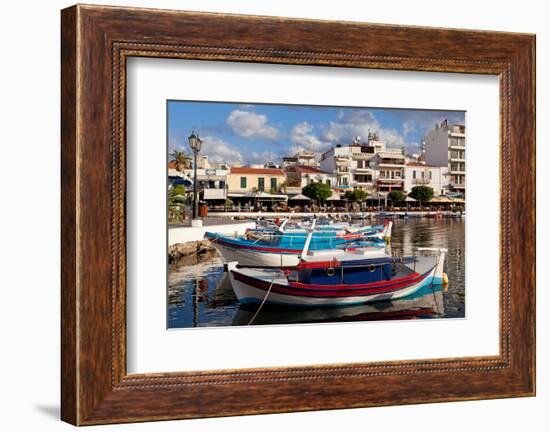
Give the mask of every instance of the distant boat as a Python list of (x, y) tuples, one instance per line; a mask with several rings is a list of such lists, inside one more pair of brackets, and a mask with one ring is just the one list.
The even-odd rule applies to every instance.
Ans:
[[(384, 239), (391, 236), (393, 222), (390, 221), (382, 225), (370, 226), (353, 225), (347, 222), (335, 222), (323, 219), (321, 221), (315, 220), (315, 233), (318, 237), (323, 234), (329, 235), (333, 233), (342, 236), (354, 234), (360, 234), (364, 237)], [(280, 226), (273, 223), (265, 224), (255, 229), (247, 230), (252, 234), (257, 233), (268, 234), (271, 232), (277, 233), (300, 234), (306, 237), (311, 227), (311, 221), (304, 221), (296, 223), (290, 223), (290, 218), (283, 221)]]
[[(240, 303), (263, 303), (287, 306), (326, 306), (330, 307), (359, 304), (387, 300), (393, 300), (411, 295), (423, 287), (443, 284), (443, 267), (447, 249), (417, 249), (423, 254), (397, 259), (387, 255), (371, 256), (363, 249), (357, 249), (353, 251), (335, 251), (321, 255), (308, 252), (306, 243), (298, 265), (294, 270), (275, 268), (253, 268), (239, 265), (236, 261), (228, 262), (227, 266), (232, 287)], [(425, 255), (426, 251), (432, 254)]]

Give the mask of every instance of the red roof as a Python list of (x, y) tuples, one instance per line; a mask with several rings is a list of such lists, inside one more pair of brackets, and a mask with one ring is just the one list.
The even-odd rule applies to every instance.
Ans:
[(254, 174), (277, 175), (284, 175), (284, 171), (282, 169), (270, 168), (261, 168), (241, 167), (232, 167), (229, 173), (240, 174)]

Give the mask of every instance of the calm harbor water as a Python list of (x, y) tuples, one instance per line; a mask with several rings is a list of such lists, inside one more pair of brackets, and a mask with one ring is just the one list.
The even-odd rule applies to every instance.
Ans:
[(464, 221), (460, 219), (409, 219), (407, 220), (394, 220), (391, 247), (393, 253), (411, 254), (414, 247), (443, 247), (449, 249), (444, 267), (450, 281), (446, 290), (426, 288), (409, 297), (393, 301), (387, 301), (347, 307), (329, 308), (287, 309), (265, 305), (254, 318), (258, 306), (243, 306), (236, 300), (220, 259), (215, 259), (210, 262), (169, 271), (168, 290), (168, 328), (174, 329), (178, 328), (267, 324), (309, 323), (429, 318), (462, 318), (465, 314), (465, 240)]

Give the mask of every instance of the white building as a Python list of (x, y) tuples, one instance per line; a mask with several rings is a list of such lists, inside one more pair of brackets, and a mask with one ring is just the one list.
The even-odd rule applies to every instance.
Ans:
[(449, 175), (449, 191), (452, 193), (465, 193), (466, 183), (465, 154), (465, 125), (450, 125), (446, 120), (437, 126), (425, 136), (425, 158), (426, 164), (436, 166), (444, 166), (448, 167)]
[(379, 192), (389, 192), (393, 190), (404, 191), (405, 166), (406, 160), (403, 151), (395, 149), (387, 150), (376, 153), (371, 161), (371, 165), (376, 173), (376, 190)]
[(449, 172), (447, 166), (435, 166), (429, 165), (419, 162), (407, 162), (404, 168), (405, 177), (404, 178), (404, 192), (409, 194), (414, 186), (424, 186), (431, 187), (434, 192), (434, 196), (446, 194), (449, 190)]
[(301, 190), (312, 182), (318, 182), (329, 185), (332, 188), (336, 187), (337, 175), (331, 172), (326, 172), (314, 167), (308, 166), (292, 166), (285, 169), (287, 188), (287, 193), (292, 194), (296, 194), (301, 193)]
[(360, 189), (370, 193), (377, 189), (375, 185), (377, 174), (372, 164), (372, 160), (376, 153), (387, 150), (384, 142), (379, 140), (377, 133), (370, 133), (368, 139), (367, 143), (362, 143), (360, 137), (357, 135), (351, 145), (345, 146), (338, 145), (322, 154), (320, 164), (322, 170), (328, 172), (333, 172), (337, 175), (336, 182), (336, 188), (345, 191), (355, 189)]

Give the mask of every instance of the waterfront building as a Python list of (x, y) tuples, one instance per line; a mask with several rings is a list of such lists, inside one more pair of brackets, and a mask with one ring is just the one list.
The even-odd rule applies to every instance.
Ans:
[(227, 186), (229, 194), (245, 194), (256, 191), (269, 193), (273, 191), (279, 191), (285, 180), (285, 174), (282, 169), (274, 168), (244, 167), (238, 167), (232, 166), (227, 176)]
[(302, 189), (312, 182), (318, 182), (329, 185), (331, 188), (335, 187), (337, 179), (336, 173), (326, 172), (314, 167), (308, 166), (290, 166), (285, 169), (286, 180), (285, 189), (287, 194), (292, 195), (301, 193)]
[(405, 168), (406, 160), (403, 150), (393, 149), (386, 149), (375, 154), (371, 161), (371, 165), (376, 173), (376, 190), (379, 192), (389, 192), (393, 190), (404, 191)]
[(404, 192), (409, 194), (414, 186), (424, 186), (431, 187), (434, 192), (434, 196), (441, 195), (445, 195), (449, 190), (449, 172), (447, 166), (436, 166), (428, 165), (422, 162), (406, 162), (404, 169)]
[(424, 139), (425, 143), (425, 160), (428, 165), (448, 167), (449, 173), (449, 193), (465, 195), (466, 183), (465, 154), (465, 126), (460, 124), (450, 125), (446, 119), (442, 123), (436, 124), (435, 128), (426, 135)]
[(362, 143), (360, 137), (356, 136), (350, 145), (345, 146), (337, 145), (321, 155), (320, 166), (321, 170), (328, 172), (334, 172), (336, 175), (336, 188), (342, 192), (349, 190), (361, 189), (368, 193), (372, 193), (376, 188), (375, 183), (377, 174), (372, 164), (373, 157), (379, 152), (387, 150), (385, 142), (381, 141), (376, 133), (369, 133), (367, 143)]

